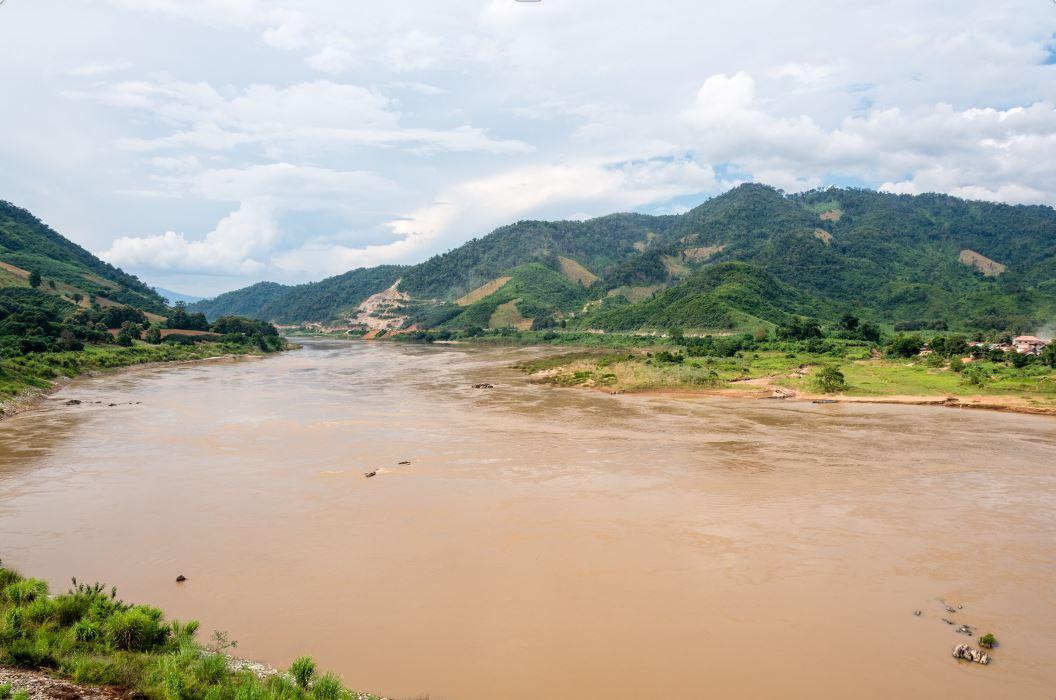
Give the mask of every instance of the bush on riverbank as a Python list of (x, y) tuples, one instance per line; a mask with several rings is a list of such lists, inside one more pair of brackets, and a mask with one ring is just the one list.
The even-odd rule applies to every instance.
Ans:
[[(12, 570), (0, 567), (0, 664), (55, 673), (80, 684), (120, 686), (141, 697), (174, 700), (205, 698), (212, 700), (314, 700), (367, 699), (375, 696), (348, 692), (332, 674), (316, 678), (313, 662), (301, 660), (296, 681), (289, 674), (276, 674), (263, 679), (248, 670), (233, 670), (222, 649), (210, 649), (196, 642), (197, 622), (167, 621), (156, 607), (123, 603), (114, 590), (98, 585), (75, 584), (67, 593), (51, 596), (45, 581), (25, 579)], [(310, 665), (311, 673), (304, 673), (306, 665)]]

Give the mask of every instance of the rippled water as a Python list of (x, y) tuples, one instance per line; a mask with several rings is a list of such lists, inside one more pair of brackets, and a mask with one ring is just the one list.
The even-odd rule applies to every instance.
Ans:
[[(229, 630), (240, 654), (282, 666), (306, 652), (354, 686), (398, 697), (479, 698), (783, 697), (788, 698), (1053, 698), (1056, 684), (1056, 419), (933, 408), (619, 396), (530, 385), (508, 365), (542, 350), (403, 346), (387, 343), (307, 341), (303, 350), (266, 359), (145, 369), (79, 381), (50, 399), (43, 409), (0, 422), (0, 558), (61, 588), (70, 576), (116, 584), (126, 599), (155, 603), (176, 617), (200, 617), (204, 630)], [(949, 652), (963, 638), (939, 619), (945, 616), (994, 632), (1002, 643), (989, 667), (956, 662)], [(949, 616), (939, 598), (965, 605)], [(104, 402), (64, 407), (67, 398)], [(497, 384), (494, 390), (471, 389), (480, 380)]]

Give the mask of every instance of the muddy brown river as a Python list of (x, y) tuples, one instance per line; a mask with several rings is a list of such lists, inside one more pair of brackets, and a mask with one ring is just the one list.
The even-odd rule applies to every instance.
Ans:
[[(35, 411), (0, 422), (0, 558), (63, 589), (70, 576), (116, 584), (125, 599), (156, 604), (175, 617), (201, 619), (203, 631), (227, 630), (243, 656), (282, 666), (304, 652), (357, 688), (397, 697), (458, 698), (1047, 698), (1056, 697), (1056, 419), (1043, 417), (911, 406), (821, 405), (766, 401), (621, 396), (529, 385), (510, 365), (542, 350), (407, 346), (388, 343), (307, 341), (302, 350), (264, 359), (141, 369), (77, 381)], [(950, 650), (964, 640), (942, 617), (997, 635), (1000, 644), (989, 667), (956, 661)], [(951, 615), (940, 600), (964, 606)]]

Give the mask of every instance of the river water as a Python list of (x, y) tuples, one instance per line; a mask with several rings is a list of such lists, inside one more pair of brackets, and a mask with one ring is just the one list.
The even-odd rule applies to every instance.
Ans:
[[(509, 365), (543, 350), (409, 346), (390, 343), (306, 341), (302, 350), (263, 359), (150, 368), (76, 381), (35, 411), (0, 422), (0, 558), (63, 589), (70, 576), (116, 584), (124, 599), (154, 603), (175, 617), (201, 619), (204, 631), (227, 630), (241, 655), (281, 666), (305, 652), (354, 687), (398, 697), (460, 698), (1050, 698), (1056, 691), (1056, 419), (914, 406), (822, 405), (709, 398), (634, 397), (531, 385)], [(995, 633), (1001, 642), (989, 667), (955, 661), (950, 649), (963, 640), (942, 616)], [(947, 614), (940, 599), (964, 608)]]

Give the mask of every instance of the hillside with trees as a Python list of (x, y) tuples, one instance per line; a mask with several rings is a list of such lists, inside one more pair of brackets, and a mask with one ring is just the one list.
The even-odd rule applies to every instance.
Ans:
[(137, 278), (101, 260), (56, 232), (27, 211), (7, 202), (0, 201), (0, 287), (18, 287), (37, 288), (48, 294), (59, 296), (77, 304), (85, 300), (90, 303), (131, 305), (154, 313), (162, 313), (166, 307), (165, 300)]
[(335, 321), (350, 313), (366, 298), (392, 286), (406, 268), (402, 266), (387, 265), (371, 268), (360, 268), (317, 282), (291, 286), (268, 282), (263, 282), (190, 305), (193, 310), (204, 313), (210, 319), (226, 315), (243, 315), (279, 323), (294, 323)]
[[(540, 328), (558, 326), (609, 330), (660, 330), (673, 323), (691, 328), (725, 329), (777, 324), (795, 314), (832, 322), (848, 311), (872, 323), (902, 327), (1021, 332), (1033, 330), (1056, 318), (1056, 211), (1046, 206), (1016, 206), (964, 200), (943, 195), (898, 195), (853, 188), (832, 188), (789, 195), (761, 184), (744, 184), (679, 215), (615, 214), (585, 221), (525, 221), (514, 223), (412, 267), (358, 270), (318, 283), (289, 288), (263, 283), (192, 306), (212, 316), (234, 312), (285, 323), (346, 320), (361, 300), (398, 279), (408, 328), (495, 327), (497, 323)], [(562, 274), (569, 287), (559, 294), (553, 282)], [(470, 308), (455, 302), (472, 296)], [(498, 285), (507, 276), (517, 281)]]
[(57, 377), (71, 377), (82, 371), (133, 364), (249, 352), (274, 352), (287, 346), (275, 327), (264, 321), (227, 315), (209, 321), (204, 314), (187, 309), (181, 301), (169, 308), (157, 293), (133, 276), (102, 261), (65, 238), (22, 209), (0, 202), (0, 401), (30, 389), (47, 389)]

